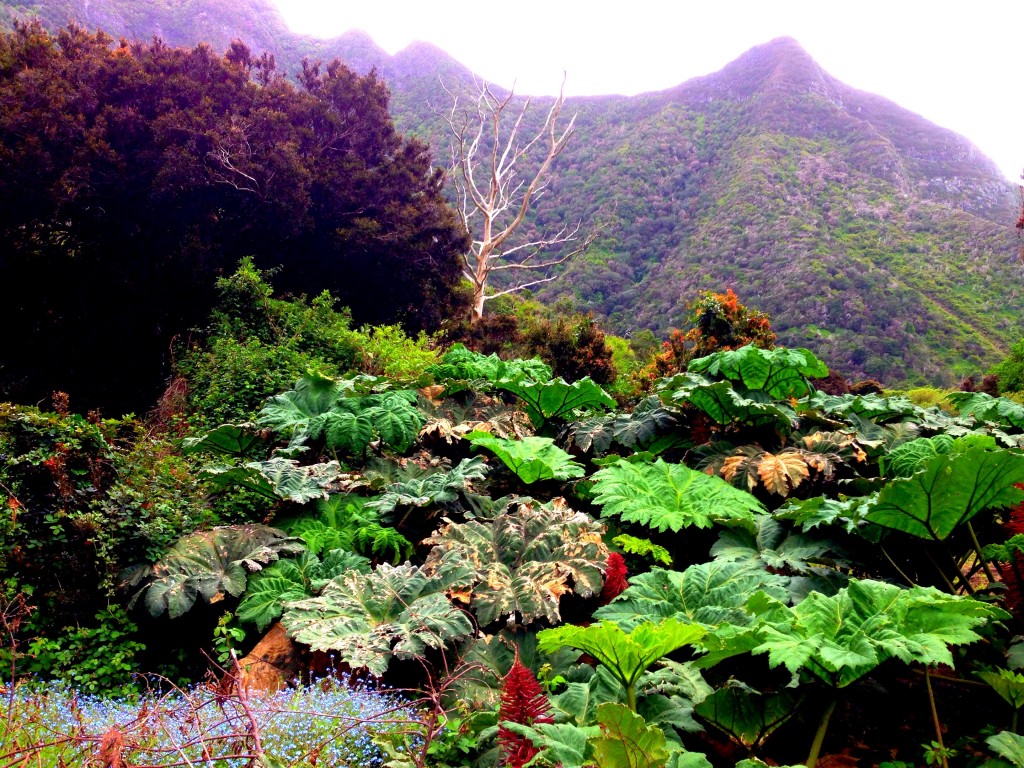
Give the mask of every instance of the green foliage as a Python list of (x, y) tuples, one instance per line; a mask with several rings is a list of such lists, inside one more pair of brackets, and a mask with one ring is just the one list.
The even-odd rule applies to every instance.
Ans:
[(750, 751), (759, 749), (776, 730), (791, 720), (798, 710), (804, 695), (797, 691), (787, 690), (771, 693), (761, 693), (733, 679), (697, 704), (694, 711), (697, 716), (725, 734), (735, 743)]
[(415, 337), (408, 336), (400, 325), (383, 325), (361, 328), (357, 335), (363, 358), (361, 369), (372, 375), (384, 376), (399, 383), (421, 385), (428, 382), (428, 368), (437, 363), (438, 353), (435, 347), (436, 339), (422, 331)]
[(331, 579), (349, 573), (367, 574), (371, 571), (369, 562), (366, 558), (340, 549), (335, 549), (326, 553), (322, 560), (308, 550), (295, 559), (280, 559), (250, 577), (242, 600), (239, 604), (236, 614), (239, 621), (255, 624), (258, 631), (263, 632), (269, 624), (281, 616), (284, 603), (305, 599), (322, 590)]
[(199, 474), (213, 490), (224, 490), (239, 486), (250, 490), (268, 499), (282, 499), (300, 504), (328, 496), (328, 487), (339, 478), (340, 468), (337, 461), (303, 466), (297, 460), (276, 456), (265, 461), (248, 462), (240, 466), (208, 465)]
[(1024, 429), (1024, 406), (1007, 398), (1001, 397), (996, 398), (982, 392), (952, 392), (945, 398), (957, 409), (961, 416), (969, 416), (980, 422), (992, 422), (1004, 428), (1017, 430)]
[(263, 525), (249, 524), (240, 526), (220, 527), (191, 534), (182, 538), (158, 561), (151, 566), (139, 566), (126, 575), (126, 584), (134, 587), (146, 580), (147, 584), (132, 597), (131, 605), (144, 595), (144, 603), (152, 616), (159, 616), (165, 612), (173, 619), (182, 615), (192, 607), (197, 597), (201, 597), (208, 603), (217, 603), (227, 596), (240, 597), (246, 588), (248, 574), (261, 569), (285, 554), (296, 554), (304, 550), (300, 540), (286, 537), (283, 532)]
[(207, 341), (189, 347), (176, 363), (176, 370), (187, 384), (187, 397), (193, 420), (208, 425), (253, 418), (268, 398), (288, 388), (308, 370), (317, 370), (332, 376), (363, 365), (365, 336), (350, 330), (350, 314), (333, 310), (335, 300), (325, 291), (308, 303), (304, 298), (288, 300), (273, 299), (269, 273), (257, 269), (250, 258), (244, 258), (232, 276), (217, 279), (218, 301), (213, 311)]
[(1024, 675), (1004, 669), (978, 671), (977, 676), (990, 685), (997, 694), (1001, 697), (1015, 710), (1019, 710), (1024, 704)]
[(876, 394), (856, 395), (851, 394), (841, 395), (831, 395), (818, 391), (810, 395), (807, 401), (808, 406), (819, 409), (826, 414), (848, 418), (851, 414), (870, 419), (878, 424), (909, 419), (919, 419), (923, 414), (923, 410), (905, 397), (900, 396), (884, 397)]
[(967, 522), (984, 509), (1012, 506), (1024, 499), (1024, 493), (1013, 486), (1024, 481), (1024, 456), (997, 448), (992, 437), (971, 436), (958, 439), (951, 453), (937, 455), (924, 463), (920, 471), (909, 477), (894, 480), (884, 487), (866, 516), (869, 521), (926, 539), (945, 540), (959, 524)]
[(758, 617), (757, 633), (759, 642), (753, 654), (768, 654), (770, 667), (784, 666), (792, 673), (806, 670), (837, 689), (847, 686), (892, 657), (908, 663), (955, 665), (949, 647), (972, 643), (981, 638), (977, 631), (993, 620), (1005, 618), (1007, 614), (997, 607), (968, 598), (945, 594), (935, 589), (918, 587), (905, 589), (884, 582), (851, 580), (848, 586), (831, 597), (813, 592), (793, 608), (763, 594), (751, 598), (750, 608)]
[(138, 667), (138, 656), (146, 648), (137, 638), (137, 627), (120, 606), (113, 605), (96, 613), (94, 626), (65, 627), (55, 639), (37, 635), (28, 645), (24, 658), (16, 660), (16, 665), (24, 672), (63, 680), (82, 692), (94, 694), (103, 693), (129, 693), (135, 690), (133, 675)]
[(310, 440), (322, 439), (329, 450), (355, 455), (364, 455), (371, 442), (377, 439), (399, 452), (404, 452), (412, 445), (426, 420), (423, 414), (415, 407), (416, 397), (414, 392), (402, 390), (388, 391), (380, 394), (350, 395), (351, 391), (360, 384), (354, 380), (336, 380), (310, 373), (298, 381), (293, 389), (270, 399), (259, 415), (257, 423), (289, 438), (292, 445), (300, 445)]
[(450, 470), (437, 472), (390, 485), (380, 497), (367, 503), (367, 507), (379, 513), (381, 519), (385, 519), (397, 509), (403, 507), (425, 507), (448, 504), (456, 501), (461, 494), (471, 490), (473, 481), (483, 479), (486, 475), (486, 466), (480, 456), (464, 460)]
[(643, 718), (622, 704), (607, 703), (597, 706), (597, 721), (601, 729), (601, 736), (593, 740), (594, 755), (598, 765), (610, 768), (660, 768), (666, 765), (669, 755), (664, 733), (657, 727), (647, 725)]
[(1003, 758), (1017, 768), (1024, 768), (1024, 737), (1011, 731), (1002, 731), (987, 738), (986, 743), (998, 756)]
[(672, 565), (672, 560), (668, 550), (646, 539), (636, 537), (626, 534), (621, 534), (612, 539), (613, 543), (622, 548), (625, 553), (649, 557), (655, 562), (667, 566)]
[(636, 464), (621, 460), (603, 468), (593, 475), (595, 502), (602, 506), (602, 516), (616, 515), (626, 522), (635, 522), (663, 532), (667, 530), (677, 532), (686, 527), (706, 528), (716, 524), (754, 528), (754, 514), (764, 511), (760, 502), (750, 494), (732, 487), (719, 478), (709, 476), (680, 464), (669, 464), (658, 458), (653, 464)]
[(614, 443), (628, 449), (640, 449), (648, 447), (656, 438), (678, 424), (675, 414), (663, 407), (658, 396), (649, 396), (638, 403), (631, 412), (589, 418), (573, 424), (570, 429), (573, 442), (585, 453), (593, 453), (599, 455), (606, 453)]
[(748, 393), (737, 390), (730, 381), (712, 382), (702, 376), (688, 373), (678, 375), (660, 382), (657, 386), (660, 395), (681, 404), (689, 404), (702, 411), (718, 424), (743, 424), (753, 427), (771, 426), (782, 431), (788, 431), (795, 419), (795, 414), (791, 408), (780, 403), (771, 402), (764, 393)]
[(1011, 348), (1010, 353), (997, 364), (990, 369), (989, 373), (998, 377), (999, 389), (1000, 394), (1012, 392), (1019, 392), (1024, 390), (1024, 340), (1018, 340)]
[(543, 617), (554, 624), (561, 620), (559, 609), (560, 598), (569, 591), (588, 598), (601, 590), (608, 551), (601, 540), (604, 527), (583, 514), (572, 510), (559, 498), (545, 505), (527, 501), (488, 521), (471, 520), (461, 524), (449, 523), (425, 541), (433, 547), (424, 566), (428, 571), (453, 558), (464, 564), (473, 573), (467, 585), (465, 598), (475, 613), (481, 626), (485, 627), (505, 616), (508, 625), (529, 624)]
[(379, 516), (374, 510), (366, 508), (364, 500), (353, 495), (335, 494), (315, 502), (315, 512), (303, 514), (297, 517), (277, 521), (279, 526), (290, 535), (300, 538), (304, 541), (308, 552), (317, 555), (336, 549), (353, 550), (359, 531), (365, 529), (372, 531), (379, 527)]
[(627, 633), (616, 624), (607, 620), (585, 627), (569, 625), (543, 630), (538, 633), (539, 649), (550, 653), (564, 646), (570, 646), (591, 655), (610, 672), (626, 691), (626, 704), (632, 712), (636, 711), (635, 685), (641, 674), (662, 657), (684, 646), (698, 642), (707, 631), (699, 625), (681, 622), (671, 617), (658, 623), (648, 621), (637, 625)]
[(553, 439), (534, 436), (530, 436), (517, 440), (506, 440), (482, 431), (473, 431), (464, 438), (474, 445), (486, 448), (492, 452), (515, 474), (527, 485), (542, 480), (567, 480), (585, 475), (583, 466), (572, 460), (571, 455), (555, 445)]
[(511, 392), (520, 398), (534, 427), (540, 429), (553, 420), (567, 420), (577, 410), (595, 410), (600, 407), (611, 408), (616, 406), (616, 402), (596, 384), (587, 377), (571, 384), (562, 379), (543, 382), (532, 381), (527, 379), (501, 379), (495, 385), (500, 389)]
[(717, 561), (754, 563), (774, 574), (798, 574), (803, 578), (791, 580), (792, 587), (803, 590), (810, 588), (826, 593), (834, 589), (833, 584), (843, 578), (834, 568), (842, 563), (836, 561), (833, 544), (823, 537), (789, 531), (771, 515), (759, 515), (756, 519), (756, 531), (752, 533), (746, 530), (727, 530), (722, 532), (709, 554)]
[(506, 727), (512, 732), (529, 738), (541, 751), (533, 760), (564, 768), (588, 768), (594, 764), (590, 759), (592, 752), (590, 740), (598, 736), (600, 730), (599, 726), (581, 727), (569, 724), (559, 724), (541, 723), (528, 726), (516, 723), (505, 723)]
[(239, 424), (225, 423), (201, 436), (184, 438), (181, 445), (183, 453), (208, 452), (240, 458), (248, 456), (260, 448), (265, 448), (265, 442), (262, 435), (255, 431), (253, 422), (247, 422)]
[(286, 604), (282, 621), (290, 636), (316, 650), (337, 652), (340, 659), (355, 669), (364, 669), (373, 674), (383, 674), (393, 657), (402, 659), (421, 658), (429, 648), (440, 648), (471, 633), (473, 628), (466, 614), (450, 602), (445, 594), (447, 590), (464, 582), (469, 574), (463, 565), (447, 560), (430, 571), (407, 564), (396, 566), (382, 564), (369, 574), (346, 573), (326, 584), (319, 596)]
[(725, 379), (742, 386), (747, 390), (763, 392), (775, 400), (804, 397), (813, 389), (806, 379), (827, 377), (828, 370), (824, 363), (807, 349), (761, 349), (751, 344), (735, 350), (726, 350), (691, 361), (687, 369), (689, 373), (705, 374), (709, 377)]
[(712, 628), (724, 625), (744, 626), (752, 622), (745, 605), (752, 594), (762, 590), (780, 600), (788, 599), (787, 578), (766, 571), (748, 562), (712, 562), (692, 565), (683, 572), (659, 568), (631, 577), (629, 587), (613, 601), (595, 611), (595, 618), (612, 621), (627, 631), (647, 620), (658, 618), (671, 618)]
[(899, 445), (887, 454), (879, 459), (879, 471), (885, 476), (893, 478), (900, 477), (904, 478), (909, 477), (924, 467), (928, 461), (938, 455), (947, 454), (954, 450), (955, 442), (953, 438), (945, 434), (940, 434), (929, 438), (918, 438)]
[(456, 343), (445, 353), (437, 364), (427, 367), (426, 371), (439, 383), (451, 381), (483, 381), (493, 385), (503, 379), (513, 379), (528, 378), (534, 381), (549, 381), (552, 377), (551, 368), (539, 359), (516, 360), (504, 361), (495, 354), (485, 355), (469, 350), (462, 343)]

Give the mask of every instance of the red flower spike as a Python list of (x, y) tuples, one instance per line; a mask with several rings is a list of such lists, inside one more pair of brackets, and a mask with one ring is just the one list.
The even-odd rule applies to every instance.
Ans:
[[(1024, 593), (1021, 575), (1024, 571), (1024, 557), (1019, 553), (1014, 553), (1014, 563), (997, 563), (1002, 580), (1006, 587), (1005, 596), (1005, 607), (1018, 618), (1024, 609)], [(1009, 519), (1004, 527), (1009, 537), (1024, 533), (1024, 502), (1010, 510)], [(1016, 483), (1016, 487), (1024, 489), (1024, 485)]]
[(601, 597), (602, 604), (607, 604), (623, 592), (628, 586), (627, 577), (628, 573), (626, 564), (622, 555), (616, 552), (610, 552), (608, 558), (604, 585)]
[(515, 661), (503, 683), (499, 713), (498, 743), (503, 759), (502, 765), (511, 768), (520, 768), (532, 759), (539, 751), (527, 737), (513, 733), (501, 724), (505, 722), (512, 722), (531, 726), (537, 723), (552, 723), (547, 698), (531, 670), (521, 664), (517, 647)]

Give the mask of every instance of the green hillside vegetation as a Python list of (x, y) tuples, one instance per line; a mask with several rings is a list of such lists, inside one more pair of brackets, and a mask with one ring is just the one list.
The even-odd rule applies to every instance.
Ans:
[[(519, 235), (525, 240), (579, 220), (587, 230), (603, 226), (596, 254), (566, 266), (568, 276), (538, 293), (547, 304), (564, 297), (581, 311), (596, 313), (614, 333), (628, 337), (646, 328), (663, 335), (683, 321), (685, 303), (699, 290), (730, 288), (773, 315), (781, 341), (791, 344), (815, 343), (825, 359), (848, 375), (908, 384), (938, 381), (948, 386), (997, 362), (1021, 334), (1021, 271), (1012, 225), (1016, 219), (1013, 186), (967, 141), (879, 97), (854, 90), (831, 78), (792, 40), (780, 39), (754, 49), (721, 71), (662, 92), (629, 97), (571, 98), (566, 110), (576, 111), (579, 140), (571, 142), (556, 164), (550, 190)], [(441, 84), (456, 92), (472, 88), (472, 74), (440, 50), (419, 42), (391, 57), (360, 32), (321, 42), (289, 34), (274, 10), (266, 5), (236, 6), (107, 0), (67, 9), (59, 4), (0, 4), (7, 17), (37, 15), (57, 26), (70, 16), (87, 25), (105, 24), (113, 34), (139, 35), (138, 23), (180, 45), (207, 39), (222, 50), (234, 36), (248, 41), (254, 51), (272, 50), (285, 72), (297, 74), (302, 56), (340, 57), (362, 73), (374, 66), (390, 86), (397, 126), (433, 144), (438, 162), (447, 162), (447, 128), (434, 110), (451, 103)], [(539, 99), (527, 121), (540, 119), (550, 100)]]

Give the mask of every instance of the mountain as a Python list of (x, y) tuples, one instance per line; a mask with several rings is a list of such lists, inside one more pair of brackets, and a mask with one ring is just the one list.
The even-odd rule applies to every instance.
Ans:
[[(1015, 189), (969, 141), (881, 97), (853, 89), (830, 76), (792, 39), (782, 38), (753, 49), (718, 72), (654, 94), (570, 99), (566, 112), (577, 112), (577, 135), (557, 162), (550, 190), (529, 221), (538, 232), (580, 218), (586, 227), (603, 226), (599, 243), (538, 294), (546, 301), (564, 300), (604, 317), (609, 327), (624, 335), (647, 327), (661, 334), (686, 322), (685, 305), (699, 290), (733, 288), (745, 303), (770, 312), (782, 344), (808, 346), (849, 377), (873, 376), (892, 384), (926, 381), (949, 383), (998, 361), (1024, 331), (1020, 244), (1014, 229), (1018, 200)], [(206, 40), (221, 51), (237, 36), (255, 51), (272, 50), (285, 72), (295, 73), (303, 56), (339, 57), (361, 72), (375, 67), (392, 88), (392, 112), (401, 129), (432, 140), (443, 160), (444, 125), (434, 110), (451, 104), (442, 84), (457, 92), (472, 84), (472, 73), (438, 48), (419, 42), (391, 57), (360, 31), (326, 41), (290, 33), (269, 0), (52, 0), (44, 3), (0, 0), (0, 24), (36, 16), (55, 27), (69, 20), (133, 38), (157, 34), (173, 45)], [(540, 115), (551, 99), (538, 99), (533, 115)]]

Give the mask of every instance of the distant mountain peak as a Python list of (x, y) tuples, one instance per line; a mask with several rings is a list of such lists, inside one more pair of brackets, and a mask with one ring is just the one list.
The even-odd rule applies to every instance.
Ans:
[(721, 97), (745, 99), (760, 93), (815, 93), (837, 103), (841, 103), (839, 83), (824, 71), (809, 53), (793, 37), (780, 37), (750, 49), (718, 72), (686, 82), (673, 90), (690, 95), (702, 94), (706, 100)]

